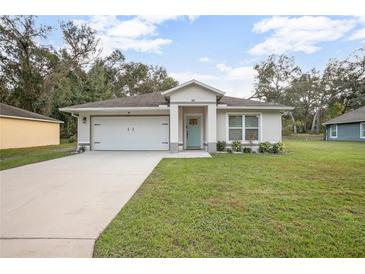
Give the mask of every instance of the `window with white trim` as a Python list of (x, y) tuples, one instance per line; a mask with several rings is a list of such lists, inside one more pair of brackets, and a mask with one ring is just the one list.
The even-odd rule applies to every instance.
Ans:
[(337, 125), (331, 125), (330, 128), (330, 137), (333, 138), (337, 138)]
[(256, 141), (258, 140), (259, 132), (259, 116), (257, 115), (229, 115), (228, 118), (228, 141), (242, 140), (249, 141)]
[(360, 124), (360, 138), (365, 138), (365, 122), (361, 123)]
[(249, 115), (251, 116), (245, 116), (245, 140), (248, 141), (253, 141), (258, 140), (259, 128), (259, 123), (258, 116), (253, 116)]
[(243, 116), (241, 115), (229, 115), (229, 133), (228, 131), (229, 137), (229, 141), (240, 140), (242, 140), (243, 132), (243, 118), (242, 120)]

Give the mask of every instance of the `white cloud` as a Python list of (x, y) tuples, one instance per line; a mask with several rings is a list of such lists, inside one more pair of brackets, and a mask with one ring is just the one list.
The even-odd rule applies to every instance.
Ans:
[(365, 16), (360, 16), (356, 18), (361, 26), (362, 24), (362, 28), (359, 29), (352, 33), (350, 37), (349, 36), (349, 40), (364, 40), (361, 42), (365, 43)]
[(358, 30), (351, 35), (349, 39), (352, 40), (359, 40), (364, 39), (365, 41), (365, 28)]
[(259, 21), (254, 26), (253, 31), (257, 33), (264, 33), (271, 32), (270, 36), (260, 43), (251, 48), (249, 52), (254, 55), (279, 54), (290, 51), (295, 52), (303, 52), (309, 54), (317, 51), (321, 49), (318, 43), (329, 41), (334, 41), (342, 38), (345, 34), (356, 26), (356, 20), (352, 19), (333, 19), (323, 16), (311, 16), (291, 17), (276, 16)]
[(204, 56), (204, 57), (199, 58), (199, 61), (202, 63), (212, 63), (216, 62), (212, 59), (208, 57)]
[(102, 55), (106, 56), (116, 49), (127, 50), (134, 50), (140, 52), (145, 52), (161, 54), (163, 46), (169, 45), (173, 42), (171, 39), (158, 37), (159, 36), (157, 29), (159, 25), (169, 20), (178, 20), (185, 18), (191, 22), (197, 18), (177, 16), (138, 16), (127, 19), (120, 19), (115, 16), (92, 16), (87, 20), (75, 20), (74, 23), (79, 24), (84, 23), (88, 24), (97, 31), (97, 37), (101, 40), (103, 49)]
[(190, 72), (173, 72), (168, 74), (172, 76), (172, 77), (176, 79), (181, 83), (183, 83), (189, 81), (193, 79), (204, 82), (215, 81), (213, 80), (218, 80), (219, 78), (218, 76), (209, 74), (205, 74)]
[(215, 66), (220, 73), (214, 74), (204, 74), (189, 72), (180, 72), (170, 73), (173, 78), (177, 79), (181, 83), (194, 79), (201, 81), (218, 88), (226, 92), (226, 95), (233, 96), (241, 98), (246, 98), (252, 95), (254, 80), (256, 72), (252, 67), (248, 66), (235, 67), (233, 68), (223, 63), (220, 63)]

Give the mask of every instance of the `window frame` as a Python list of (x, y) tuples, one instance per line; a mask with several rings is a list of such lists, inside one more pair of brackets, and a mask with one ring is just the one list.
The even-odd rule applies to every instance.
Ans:
[[(365, 126), (365, 122), (360, 122), (360, 137), (361, 139), (365, 139)], [(363, 134), (364, 132), (364, 135), (361, 134)]]
[[(229, 137), (229, 130), (232, 129), (240, 129), (242, 130), (241, 143), (247, 143), (251, 142), (249, 140), (245, 140), (246, 136), (246, 129), (257, 129), (258, 131), (258, 139), (256, 140), (252, 140), (253, 143), (257, 144), (261, 142), (262, 132), (262, 114), (260, 113), (254, 112), (250, 113), (234, 112), (227, 112), (226, 115), (226, 142), (227, 144), (231, 144), (231, 143), (236, 140), (230, 140)], [(256, 116), (258, 119), (258, 127), (250, 127), (246, 128), (245, 125), (245, 117), (247, 116)], [(242, 116), (242, 123), (241, 127), (230, 127), (229, 124), (229, 117), (232, 116)]]
[[(337, 138), (338, 136), (338, 125), (336, 124), (331, 124), (329, 130), (330, 128), (329, 132), (330, 130), (329, 134), (330, 136), (328, 137), (333, 138)], [(335, 127), (336, 129), (336, 134), (334, 137), (332, 134), (332, 127)]]

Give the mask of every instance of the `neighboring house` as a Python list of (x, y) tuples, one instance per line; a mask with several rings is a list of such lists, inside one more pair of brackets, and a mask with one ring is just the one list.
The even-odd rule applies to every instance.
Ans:
[(0, 149), (15, 148), (33, 147), (37, 146), (56, 145), (60, 143), (60, 130), (59, 125), (64, 122), (32, 112), (22, 109), (1, 103), (0, 104)]
[(217, 141), (226, 141), (228, 145), (234, 140), (240, 140), (244, 144), (257, 144), (262, 141), (277, 142), (282, 140), (282, 130), (281, 117), (283, 111), (292, 110), (292, 107), (232, 97), (224, 96), (224, 92), (195, 80), (188, 82), (163, 92), (158, 92), (66, 107), (61, 109), (78, 117), (78, 145), (87, 147), (92, 150), (169, 150), (173, 152), (192, 149), (206, 150), (215, 153)]
[(325, 136), (326, 140), (330, 140), (353, 141), (365, 141), (365, 106), (350, 112), (344, 114), (326, 122), (323, 124), (326, 128)]

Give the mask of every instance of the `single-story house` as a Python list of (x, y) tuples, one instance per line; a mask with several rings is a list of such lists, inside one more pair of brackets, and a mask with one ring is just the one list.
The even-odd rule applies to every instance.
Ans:
[(257, 144), (264, 141), (277, 142), (282, 141), (282, 112), (294, 109), (287, 106), (227, 96), (220, 90), (195, 80), (192, 80), (163, 92), (157, 92), (134, 96), (130, 96), (98, 102), (89, 103), (62, 108), (61, 111), (72, 113), (78, 120), (78, 145), (94, 150), (169, 150), (173, 152), (193, 149), (204, 150), (215, 153), (217, 141), (226, 141), (228, 145), (234, 140), (239, 140), (244, 144)]
[(0, 103), (0, 149), (15, 148), (33, 147), (37, 146), (56, 145), (60, 143), (60, 125), (61, 121), (42, 115), (22, 109), (2, 103)]
[(350, 112), (344, 114), (326, 122), (323, 124), (326, 128), (325, 135), (325, 140), (357, 141), (365, 141), (365, 106)]

